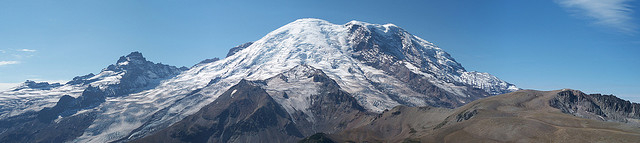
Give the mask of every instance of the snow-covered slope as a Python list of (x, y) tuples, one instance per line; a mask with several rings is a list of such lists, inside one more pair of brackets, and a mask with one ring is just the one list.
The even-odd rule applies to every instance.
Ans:
[(64, 95), (68, 95), (74, 97), (79, 97), (89, 85), (100, 88), (109, 96), (121, 96), (153, 88), (163, 80), (177, 75), (186, 68), (181, 69), (171, 66), (153, 63), (147, 60), (138, 52), (133, 52), (129, 55), (120, 57), (116, 64), (109, 65), (109, 66), (96, 75), (90, 74), (83, 76), (79, 76), (70, 81), (65, 84), (28, 81), (17, 87), (4, 91), (0, 92), (0, 119), (21, 114), (30, 111), (38, 111), (46, 107), (53, 107), (60, 98)]
[[(11, 116), (15, 116), (29, 111), (38, 111), (46, 107), (50, 107), (54, 106), (60, 97), (64, 95), (69, 95), (73, 97), (79, 96), (86, 87), (81, 85), (66, 85), (54, 87), (46, 88), (32, 88), (27, 85), (32, 81), (27, 81), (19, 86), (8, 90), (0, 92), (0, 120)], [(42, 84), (46, 82), (38, 82)]]

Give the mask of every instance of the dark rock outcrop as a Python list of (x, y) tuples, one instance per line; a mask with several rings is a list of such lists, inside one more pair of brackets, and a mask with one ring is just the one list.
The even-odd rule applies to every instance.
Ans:
[(559, 94), (549, 101), (549, 103), (552, 107), (560, 109), (564, 113), (570, 114), (585, 118), (607, 121), (615, 121), (629, 123), (637, 126), (640, 125), (640, 104), (621, 99), (612, 95), (588, 94), (575, 90), (564, 90), (558, 93)]
[(91, 73), (88, 74), (83, 76), (77, 76), (75, 77), (70, 81), (65, 84), (77, 85), (75, 84), (84, 84), (82, 85), (86, 84), (96, 81), (97, 79), (90, 80), (88, 79), (95, 76), (95, 74)]
[(206, 59), (200, 62), (193, 66), (191, 67), (195, 67), (200, 66), (205, 64), (214, 62), (220, 60), (219, 58), (213, 58), (211, 59)]
[(54, 107), (50, 108), (45, 108), (38, 112), (38, 119), (42, 122), (50, 122), (59, 117), (66, 117), (70, 116), (74, 114), (78, 111), (84, 109), (90, 109), (95, 107), (106, 101), (106, 95), (103, 91), (96, 87), (89, 86), (82, 94), (82, 95), (77, 98), (72, 97), (68, 95), (62, 96)]
[(63, 86), (59, 83), (55, 83), (51, 84), (47, 82), (37, 82), (29, 80), (28, 80), (23, 83), (23, 86), (18, 87), (13, 90), (14, 91), (18, 91), (20, 90), (29, 88), (30, 89), (49, 90), (52, 88)]
[(0, 135), (0, 142), (7, 143), (43, 142), (66, 142), (71, 141), (77, 137), (81, 136), (86, 128), (89, 127), (95, 118), (96, 114), (92, 112), (83, 113), (63, 118), (55, 122), (42, 122), (37, 119), (37, 114), (30, 112), (32, 113), (23, 114), (19, 116), (16, 116), (0, 121), (0, 130), (3, 132)]
[(242, 44), (230, 49), (227, 55), (225, 56), (228, 57), (248, 47), (254, 43), (252, 42), (249, 42)]
[(323, 133), (317, 133), (300, 141), (297, 143), (334, 143), (336, 142), (332, 140)]
[(117, 96), (125, 96), (131, 93), (139, 92), (140, 91), (153, 88), (159, 84), (159, 81), (173, 77), (179, 74), (186, 69), (182, 68), (178, 68), (174, 66), (165, 65), (160, 63), (155, 63), (148, 61), (143, 57), (141, 53), (137, 52), (133, 52), (128, 55), (120, 57), (116, 64), (110, 65), (101, 72), (106, 72), (123, 73), (119, 83), (110, 85), (104, 89), (108, 97)]

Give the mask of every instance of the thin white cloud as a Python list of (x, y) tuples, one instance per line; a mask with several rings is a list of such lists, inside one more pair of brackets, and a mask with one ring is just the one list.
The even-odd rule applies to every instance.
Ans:
[(17, 61), (0, 61), (0, 66), (9, 65), (14, 64), (18, 64), (21, 62)]
[(4, 50), (0, 50), (0, 53), (6, 53), (6, 51)]
[(38, 50), (28, 49), (21, 49), (17, 51), (28, 52), (35, 52)]
[(556, 0), (557, 3), (573, 12), (581, 16), (585, 16), (593, 19), (595, 24), (613, 28), (621, 32), (629, 34), (633, 34), (637, 32), (637, 26), (632, 21), (633, 17), (632, 16), (633, 11), (631, 5), (626, 4), (634, 0)]
[(14, 87), (16, 87), (20, 85), (22, 83), (0, 83), (0, 91), (5, 91)]

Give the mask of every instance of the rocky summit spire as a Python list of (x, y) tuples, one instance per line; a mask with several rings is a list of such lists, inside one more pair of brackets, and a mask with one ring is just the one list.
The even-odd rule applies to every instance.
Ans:
[(126, 56), (121, 56), (117, 62), (118, 65), (126, 65), (130, 63), (137, 64), (141, 64), (147, 62), (149, 62), (143, 56), (141, 52), (135, 51), (136, 52), (132, 52)]

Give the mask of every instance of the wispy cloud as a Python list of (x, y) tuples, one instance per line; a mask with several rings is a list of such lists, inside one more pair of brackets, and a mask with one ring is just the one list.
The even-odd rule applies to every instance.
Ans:
[(0, 66), (2, 66), (14, 64), (18, 64), (21, 62), (17, 61), (0, 61)]
[(634, 0), (556, 0), (557, 3), (573, 12), (581, 16), (585, 16), (593, 19), (595, 24), (604, 26), (616, 29), (620, 32), (630, 34), (635, 34), (637, 29), (637, 25), (632, 22), (632, 15), (633, 11), (630, 4), (626, 4)]
[(20, 85), (22, 83), (0, 83), (0, 91), (4, 91)]
[(28, 52), (35, 52), (38, 50), (28, 49), (20, 49), (17, 51)]
[(6, 53), (6, 51), (4, 50), (0, 50), (0, 53)]

